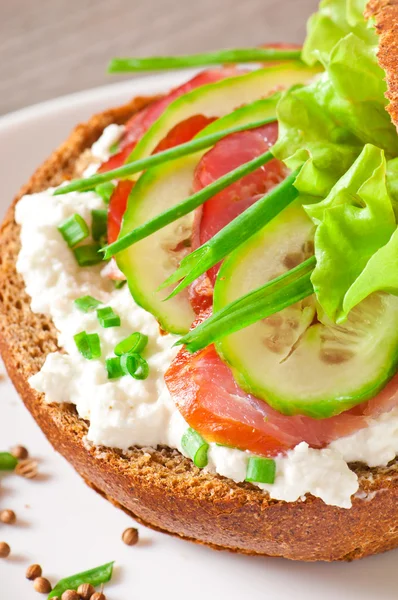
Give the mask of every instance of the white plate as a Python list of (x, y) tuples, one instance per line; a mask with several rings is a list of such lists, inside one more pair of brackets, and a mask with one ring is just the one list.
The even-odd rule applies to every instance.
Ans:
[[(6, 560), (0, 560), (0, 600), (34, 600), (38, 597), (24, 576), (25, 568), (34, 561), (42, 564), (45, 574), (54, 583), (61, 577), (113, 560), (117, 562), (114, 578), (106, 590), (108, 600), (216, 600), (220, 599), (237, 600), (241, 598), (279, 600), (397, 600), (398, 593), (397, 551), (348, 564), (305, 564), (276, 559), (245, 557), (223, 552), (217, 552), (139, 527), (141, 543), (135, 547), (126, 547), (120, 540), (121, 532), (133, 523), (130, 519), (85, 486), (66, 461), (54, 452), (18, 398), (10, 383), (6, 380), (0, 383), (0, 451), (16, 443), (25, 444), (40, 461), (41, 480), (27, 481), (13, 475), (3, 476), (0, 485), (0, 508), (13, 508), (18, 516), (18, 524), (13, 526), (0, 525), (0, 539), (9, 542), (13, 554)], [(62, 141), (73, 126), (93, 113), (123, 102), (133, 95), (148, 94), (172, 87), (187, 76), (186, 72), (166, 76), (146, 78), (73, 95), (23, 110), (0, 119), (0, 149), (1, 183), (0, 216), (4, 213), (13, 196), (35, 167)]]

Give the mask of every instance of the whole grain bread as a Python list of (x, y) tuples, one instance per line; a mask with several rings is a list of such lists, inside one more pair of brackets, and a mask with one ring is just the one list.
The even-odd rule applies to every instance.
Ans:
[[(79, 419), (72, 405), (47, 405), (43, 396), (30, 388), (28, 378), (40, 369), (48, 353), (57, 350), (56, 332), (50, 318), (32, 312), (22, 279), (16, 270), (16, 261), (20, 247), (19, 229), (14, 219), (14, 207), (21, 195), (42, 190), (79, 174), (86, 151), (101, 134), (104, 127), (111, 123), (121, 123), (150, 102), (150, 98), (137, 98), (127, 105), (96, 115), (87, 123), (76, 128), (69, 138), (37, 171), (18, 195), (8, 212), (0, 232), (0, 350), (9, 374), (24, 402), (51, 443), (74, 467), (88, 485), (143, 524), (155, 529), (218, 549), (308, 561), (352, 560), (398, 547), (398, 462), (394, 461), (386, 468), (369, 468), (360, 464), (350, 465), (359, 477), (360, 487), (349, 510), (327, 505), (320, 499), (309, 495), (303, 500), (291, 503), (273, 500), (250, 483), (237, 484), (228, 479), (199, 470), (192, 462), (170, 448), (146, 449), (132, 448), (127, 452), (90, 446), (85, 439), (88, 427), (86, 422)], [(379, 19), (384, 19), (382, 9), (384, 4), (396, 10), (396, 2), (372, 2), (369, 9)], [(390, 88), (391, 114), (395, 121), (396, 94)]]

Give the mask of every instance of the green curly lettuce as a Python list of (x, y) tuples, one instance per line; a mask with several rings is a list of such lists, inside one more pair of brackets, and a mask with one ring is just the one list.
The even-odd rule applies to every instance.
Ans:
[(315, 234), (315, 252), (317, 263), (311, 279), (320, 304), (330, 319), (339, 322), (347, 317), (347, 295), (351, 295), (351, 288), (364, 270), (372, 256), (388, 243), (397, 227), (392, 200), (388, 191), (386, 177), (387, 167), (384, 153), (381, 149), (368, 144), (351, 167), (335, 185), (325, 200), (317, 204), (304, 207), (309, 215), (317, 226)]
[(302, 56), (308, 64), (321, 63), (325, 71), (307, 86), (297, 86), (286, 91), (278, 104), (279, 138), (273, 150), (274, 154), (285, 162), (290, 169), (302, 167), (295, 183), (306, 211), (316, 226), (315, 239), (316, 268), (312, 276), (312, 282), (321, 309), (334, 321), (344, 320), (352, 307), (371, 293), (375, 285), (380, 290), (393, 287), (383, 284), (381, 274), (375, 283), (374, 273), (379, 267), (377, 260), (385, 259), (385, 249), (396, 230), (396, 216), (398, 212), (398, 137), (387, 111), (385, 74), (377, 62), (377, 36), (374, 29), (363, 17), (366, 2), (362, 0), (323, 0), (318, 12), (310, 19)]

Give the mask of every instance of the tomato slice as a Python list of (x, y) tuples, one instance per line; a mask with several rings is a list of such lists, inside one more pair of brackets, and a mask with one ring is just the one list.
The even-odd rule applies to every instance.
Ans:
[[(287, 176), (287, 170), (281, 161), (274, 159), (230, 186), (206, 202), (202, 208), (198, 210), (195, 219), (192, 237), (192, 244), (194, 249), (210, 240), (218, 232), (273, 187), (282, 181)], [(233, 134), (221, 140), (209, 151), (202, 158), (195, 171), (194, 184), (195, 191), (200, 190), (234, 169), (266, 152), (276, 141), (278, 134), (278, 126), (276, 122), (258, 128)], [(213, 285), (220, 266), (216, 264), (208, 273), (210, 281)]]
[(182, 349), (165, 375), (166, 384), (173, 399), (186, 421), (208, 441), (215, 442), (266, 456), (274, 456), (279, 453), (295, 447), (298, 443), (305, 441), (313, 448), (321, 448), (337, 438), (348, 435), (368, 425), (368, 417), (374, 417), (396, 406), (398, 402), (398, 376), (396, 376), (377, 397), (351, 410), (334, 417), (318, 420), (299, 415), (287, 416), (275, 411), (265, 402), (254, 397), (240, 389), (233, 377), (231, 370), (218, 356), (213, 345), (193, 355), (186, 350)]
[(129, 195), (133, 187), (134, 182), (127, 180), (119, 181), (111, 197), (108, 212), (108, 244), (112, 243), (117, 240), (126, 208)]
[(235, 76), (245, 71), (232, 67), (207, 70), (200, 73), (187, 82), (171, 91), (170, 93), (149, 105), (149, 106), (136, 114), (126, 123), (126, 128), (125, 133), (120, 143), (120, 151), (114, 155), (99, 168), (99, 172), (105, 172), (122, 166), (142, 136), (171, 103), (179, 97), (195, 89), (204, 85), (216, 82), (225, 78)]

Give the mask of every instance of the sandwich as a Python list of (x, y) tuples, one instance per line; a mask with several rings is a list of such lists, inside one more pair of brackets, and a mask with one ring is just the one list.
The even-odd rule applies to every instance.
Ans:
[(67, 141), (37, 170), (10, 208), (0, 231), (0, 351), (16, 390), (55, 449), (69, 461), (89, 486), (146, 526), (218, 549), (307, 561), (353, 560), (398, 547), (398, 227), (398, 115), (397, 50), (398, 1), (323, 0), (310, 21), (303, 48), (285, 44), (215, 52), (193, 56), (113, 59), (110, 71), (127, 72), (196, 66), (205, 68), (185, 83), (159, 97), (135, 98), (129, 104), (101, 113), (75, 129)]

